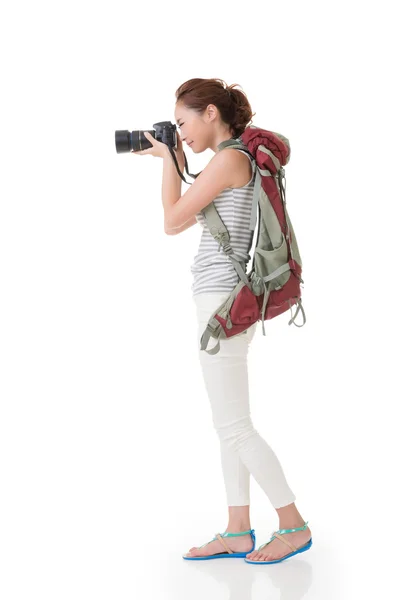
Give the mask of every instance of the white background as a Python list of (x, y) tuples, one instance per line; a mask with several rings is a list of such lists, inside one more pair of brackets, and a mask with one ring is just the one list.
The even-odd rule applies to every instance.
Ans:
[[(0, 347), (1, 351), (0, 476), (0, 594), (3, 599), (178, 598), (225, 600), (374, 597), (391, 588), (398, 548), (395, 528), (398, 522), (398, 418), (398, 220), (398, 35), (393, 2), (286, 2), (137, 4), (132, 2), (40, 2), (5, 5), (0, 14), (1, 78)], [(161, 195), (162, 159), (115, 152), (114, 130), (151, 129), (155, 122), (174, 119), (175, 90), (190, 77), (217, 77), (240, 85), (252, 105), (256, 125), (288, 136), (292, 152), (286, 171), (286, 200), (303, 262), (303, 301), (308, 323), (302, 328), (288, 327), (289, 313), (267, 322), (265, 338), (259, 326), (248, 356), (253, 423), (277, 453), (297, 500), (296, 505), (314, 533), (311, 551), (274, 566), (253, 566), (240, 560), (184, 561), (180, 556), (193, 546), (203, 544), (228, 525), (217, 438), (199, 365), (190, 267), (201, 237), (199, 224), (174, 237), (164, 234)], [(259, 486), (251, 478), (251, 519), (260, 546), (278, 526), (277, 515)], [(184, 145), (191, 173), (201, 171), (213, 152), (196, 155)]]

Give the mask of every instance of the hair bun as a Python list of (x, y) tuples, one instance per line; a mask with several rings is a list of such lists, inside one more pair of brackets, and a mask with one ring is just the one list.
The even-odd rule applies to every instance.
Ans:
[(228, 86), (224, 80), (216, 78), (208, 79), (195, 78), (187, 81), (180, 86), (175, 93), (177, 102), (182, 102), (186, 108), (194, 110), (200, 114), (204, 112), (209, 104), (211, 103), (216, 105), (220, 113), (222, 121), (230, 126), (233, 131), (233, 137), (238, 137), (242, 134), (254, 115), (250, 104), (246, 95), (242, 90), (237, 88), (237, 83)]

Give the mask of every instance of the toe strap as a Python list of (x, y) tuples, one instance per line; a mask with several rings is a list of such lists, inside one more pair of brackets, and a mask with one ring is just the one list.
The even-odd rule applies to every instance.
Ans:
[(216, 533), (215, 535), (216, 539), (218, 539), (224, 547), (229, 554), (232, 554), (233, 552), (227, 545), (222, 537), (219, 533)]
[(293, 552), (297, 550), (296, 546), (295, 546), (283, 537), (280, 533), (276, 532), (273, 532), (271, 539), (267, 542), (261, 545), (258, 549), (259, 552), (261, 550), (266, 546), (276, 537), (290, 547)]
[(278, 538), (283, 542), (289, 546), (292, 550), (294, 553), (297, 549), (296, 546), (295, 546), (287, 540), (280, 534), (278, 532), (274, 532), (274, 536)]

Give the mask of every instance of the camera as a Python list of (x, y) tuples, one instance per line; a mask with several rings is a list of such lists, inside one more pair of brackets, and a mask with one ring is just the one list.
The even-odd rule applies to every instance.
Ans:
[(131, 132), (127, 130), (115, 130), (115, 141), (117, 153), (132, 152), (148, 149), (152, 146), (151, 142), (144, 136), (143, 132), (146, 131), (152, 135), (157, 141), (164, 143), (171, 148), (176, 149), (177, 142), (176, 131), (176, 126), (170, 121), (164, 121), (153, 124), (153, 130), (134, 130)]
[[(177, 150), (177, 142), (176, 125), (169, 121), (164, 121), (153, 124), (153, 130), (134, 130), (131, 132), (128, 130), (115, 130), (115, 143), (117, 153), (134, 152), (144, 150), (151, 148), (152, 144), (144, 135), (144, 131), (148, 132), (158, 141), (166, 144), (173, 159), (177, 171), (181, 179), (187, 184), (192, 185), (192, 183), (187, 181), (180, 170), (174, 150)], [(200, 173), (194, 174), (190, 173), (185, 153), (183, 152), (185, 166), (184, 167), (189, 176), (195, 179)]]

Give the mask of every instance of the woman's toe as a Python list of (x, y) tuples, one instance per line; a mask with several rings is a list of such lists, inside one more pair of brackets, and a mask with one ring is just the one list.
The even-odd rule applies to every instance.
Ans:
[(261, 554), (259, 560), (262, 561), (266, 560), (267, 555), (263, 554)]

